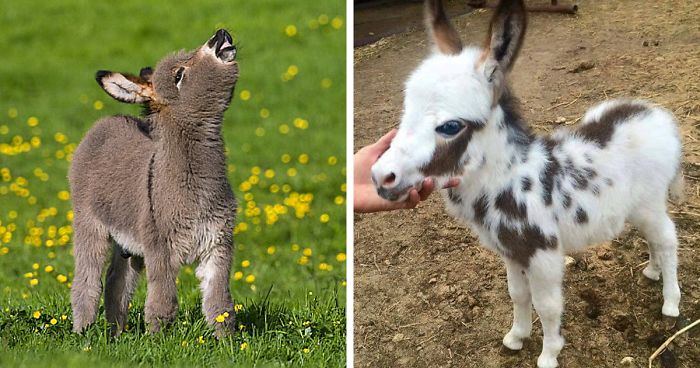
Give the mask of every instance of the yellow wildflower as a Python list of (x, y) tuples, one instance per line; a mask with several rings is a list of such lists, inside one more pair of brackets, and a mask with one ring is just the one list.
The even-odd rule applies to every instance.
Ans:
[(292, 37), (296, 35), (297, 33), (297, 29), (295, 25), (289, 25), (285, 27), (285, 33), (288, 37)]
[(63, 190), (58, 193), (58, 198), (63, 201), (66, 201), (70, 199), (70, 193), (67, 191)]

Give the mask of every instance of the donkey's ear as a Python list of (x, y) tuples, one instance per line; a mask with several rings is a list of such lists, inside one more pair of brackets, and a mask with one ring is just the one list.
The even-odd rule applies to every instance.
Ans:
[[(527, 25), (527, 17), (525, 5), (523, 0), (501, 0), (496, 9), (490, 24), (486, 48), (487, 58), (487, 64), (485, 69), (487, 76), (491, 76), (494, 72), (493, 67), (500, 68), (500, 72), (504, 74), (511, 70), (521, 48)], [(488, 64), (492, 64), (490, 68)]]
[(141, 69), (139, 74), (140, 78), (150, 83), (151, 82), (151, 78), (153, 74), (153, 69), (150, 67), (145, 67)]
[(153, 89), (152, 85), (147, 79), (131, 75), (101, 70), (96, 73), (96, 81), (110, 96), (119, 101), (129, 103), (143, 103), (151, 101), (153, 97)]
[(462, 49), (462, 44), (458, 34), (449, 21), (446, 14), (441, 0), (425, 0), (425, 17), (426, 27), (432, 39), (435, 46), (439, 52), (449, 55), (455, 55), (460, 53)]

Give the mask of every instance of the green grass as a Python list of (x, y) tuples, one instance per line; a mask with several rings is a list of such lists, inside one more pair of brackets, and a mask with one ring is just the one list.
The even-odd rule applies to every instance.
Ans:
[[(345, 366), (345, 23), (345, 6), (343, 1), (189, 1), (176, 3), (132, 1), (114, 3), (64, 0), (38, 3), (0, 0), (0, 49), (4, 50), (0, 71), (0, 351), (0, 366), (231, 366)], [(240, 78), (224, 124), (231, 182), (241, 207), (235, 232), (236, 249), (231, 288), (236, 302), (242, 308), (237, 317), (240, 333), (217, 342), (202, 318), (197, 280), (189, 266), (179, 274), (179, 313), (174, 325), (157, 335), (146, 334), (142, 316), (146, 287), (143, 279), (131, 304), (128, 331), (117, 339), (109, 339), (103, 313), (83, 336), (72, 334), (69, 291), (73, 267), (71, 214), (66, 175), (73, 149), (98, 117), (116, 114), (139, 114), (139, 108), (111, 100), (94, 81), (94, 72), (100, 69), (137, 73), (142, 66), (154, 66), (166, 54), (181, 49), (192, 49), (204, 43), (219, 27), (231, 31), (239, 49)]]

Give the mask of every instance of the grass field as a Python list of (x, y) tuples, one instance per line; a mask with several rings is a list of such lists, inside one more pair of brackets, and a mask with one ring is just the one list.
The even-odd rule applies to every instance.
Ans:
[[(345, 6), (343, 1), (188, 1), (175, 3), (124, 1), (116, 3), (61, 0), (41, 3), (0, 0), (0, 48), (4, 52), (0, 67), (0, 352), (0, 366), (231, 366), (345, 366)], [(230, 179), (241, 206), (235, 232), (236, 249), (231, 286), (238, 309), (239, 334), (217, 342), (201, 315), (199, 285), (191, 267), (184, 267), (178, 278), (179, 313), (174, 325), (158, 335), (147, 335), (142, 317), (146, 286), (143, 279), (131, 304), (128, 331), (117, 339), (110, 338), (103, 313), (83, 337), (71, 333), (70, 288), (73, 275), (71, 205), (66, 176), (73, 150), (97, 118), (118, 113), (139, 114), (139, 108), (111, 100), (94, 81), (94, 72), (100, 69), (137, 73), (142, 66), (153, 66), (170, 51), (199, 47), (220, 27), (231, 31), (237, 44), (240, 75), (232, 104), (225, 118), (224, 133), (228, 151)]]

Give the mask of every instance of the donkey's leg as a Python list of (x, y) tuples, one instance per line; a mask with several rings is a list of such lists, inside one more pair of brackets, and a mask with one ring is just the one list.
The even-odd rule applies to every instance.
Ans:
[[(679, 306), (681, 294), (677, 278), (677, 267), (678, 263), (677, 256), (678, 241), (674, 224), (668, 215), (664, 204), (657, 206), (658, 209), (654, 211), (648, 210), (639, 210), (633, 220), (634, 224), (641, 230), (649, 244), (650, 252), (650, 262), (647, 269), (651, 268), (653, 259), (653, 271), (658, 273), (659, 267), (663, 282), (663, 295), (664, 301), (662, 309), (662, 314), (667, 316), (676, 317), (679, 315)], [(649, 276), (646, 271), (645, 275)]]
[(96, 222), (85, 219), (76, 219), (75, 223), (74, 246), (75, 269), (71, 292), (71, 301), (73, 312), (73, 331), (79, 333), (95, 321), (98, 310), (102, 286), (101, 276), (110, 245), (109, 236), (105, 227)]
[[(202, 290), (202, 310), (209, 324), (215, 325), (216, 337), (222, 337), (228, 335), (234, 330), (234, 312), (233, 303), (229, 289), (230, 272), (232, 259), (232, 240), (230, 235), (224, 235), (225, 240), (213, 249), (202, 260), (200, 264), (197, 268), (196, 273), (201, 282), (200, 286)], [(217, 322), (216, 319), (220, 315), (224, 315), (223, 322)], [(226, 312), (229, 317), (225, 317)]]
[(564, 257), (556, 250), (538, 250), (530, 261), (528, 273), (533, 304), (540, 318), (544, 334), (542, 351), (537, 362), (539, 368), (558, 367), (557, 357), (564, 344), (564, 340), (560, 333), (561, 317), (563, 310), (562, 286), (564, 267)]
[(117, 336), (124, 330), (127, 321), (128, 307), (133, 292), (137, 284), (140, 273), (143, 268), (143, 258), (136, 256), (132, 256), (128, 258), (124, 258), (119, 250), (118, 246), (115, 245), (113, 252), (112, 261), (107, 273), (105, 289), (105, 311), (107, 320), (112, 324), (111, 329), (112, 336)]
[(157, 249), (147, 249), (144, 255), (147, 280), (147, 295), (145, 307), (145, 319), (148, 325), (149, 331), (153, 333), (159, 332), (163, 327), (173, 321), (176, 316), (178, 305), (177, 298), (176, 277), (179, 265), (171, 259), (169, 250), (172, 245), (168, 244), (167, 245), (153, 246)]
[(523, 346), (523, 339), (530, 336), (532, 328), (532, 309), (530, 289), (528, 280), (525, 274), (525, 268), (516, 262), (508, 258), (504, 258), (507, 272), (508, 290), (513, 303), (513, 324), (511, 330), (507, 333), (503, 339), (503, 344), (508, 348), (512, 350), (520, 350)]

